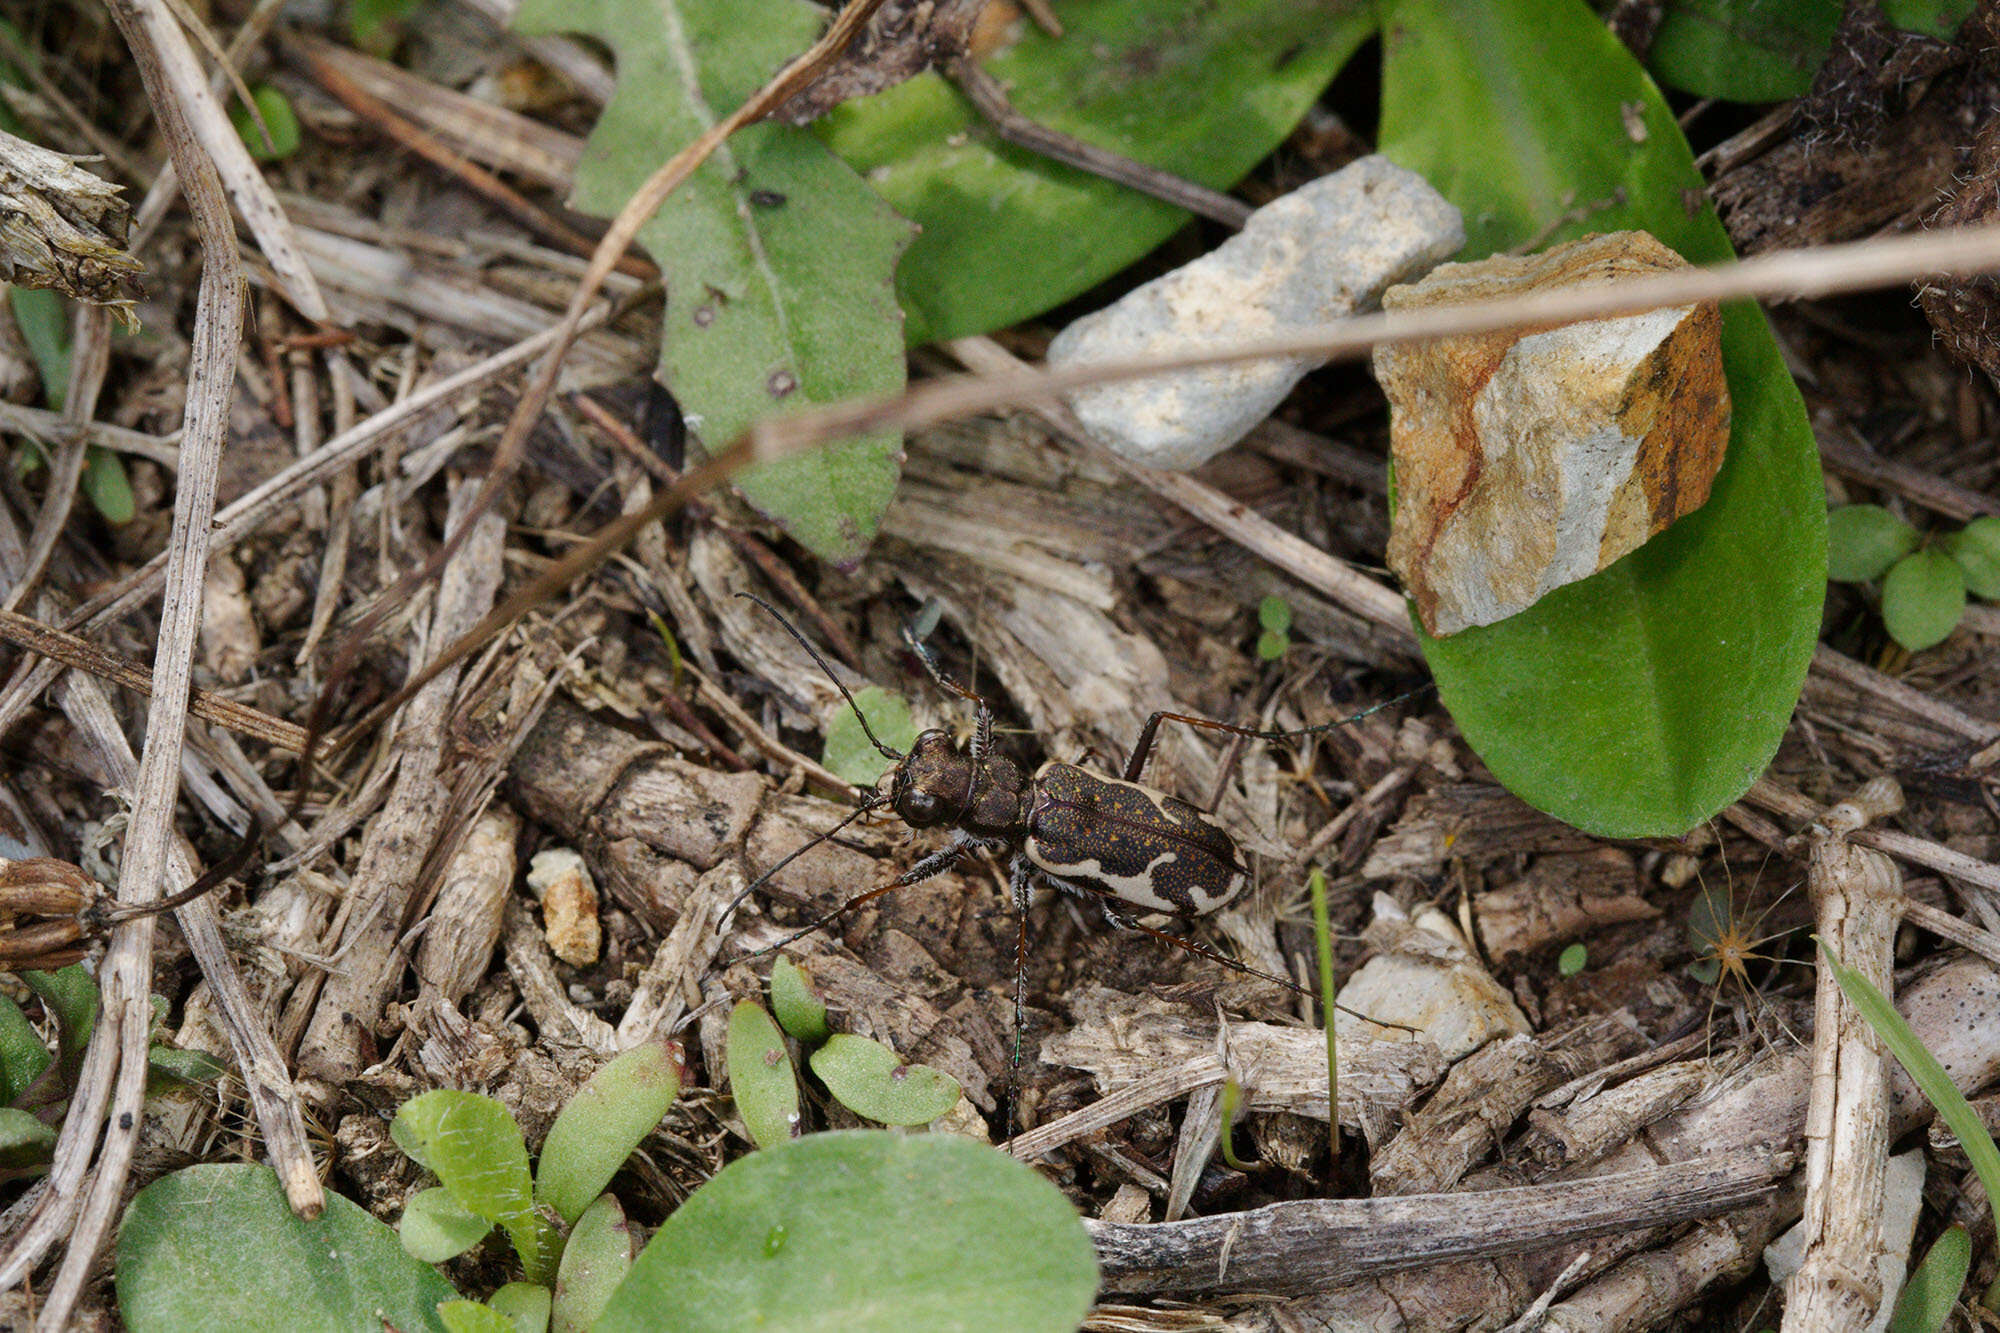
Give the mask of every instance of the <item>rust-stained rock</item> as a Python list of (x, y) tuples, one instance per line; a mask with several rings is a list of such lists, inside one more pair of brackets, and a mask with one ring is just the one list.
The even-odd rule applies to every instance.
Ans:
[[(1377, 349), (1373, 366), (1392, 407), (1392, 450), (1400, 494), (1387, 557), (1434, 636), (1495, 622), (1527, 608), (1551, 590), (1597, 573), (1705, 502), (1728, 441), (1730, 413), (1720, 349), (1720, 317), (1715, 305), (1701, 303), (1613, 319), (1583, 321), (1536, 333), (1483, 335)], [(1414, 285), (1389, 290), (1385, 310), (1491, 299), (1536, 289), (1584, 285), (1685, 266), (1683, 260), (1644, 232), (1592, 236), (1530, 257), (1494, 256), (1473, 264), (1445, 264)]]
[(545, 934), (550, 950), (565, 963), (579, 967), (593, 965), (599, 957), (601, 942), (597, 888), (580, 854), (568, 848), (550, 848), (537, 853), (531, 861), (525, 883), (542, 903)]

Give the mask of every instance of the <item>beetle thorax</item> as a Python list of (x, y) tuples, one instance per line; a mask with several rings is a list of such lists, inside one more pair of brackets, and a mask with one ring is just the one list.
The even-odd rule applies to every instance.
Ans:
[(990, 755), (975, 759), (963, 752), (946, 731), (932, 730), (921, 734), (904, 760), (893, 771), (890, 782), (890, 801), (899, 817), (916, 829), (952, 825), (980, 837), (1015, 839), (1022, 835), (1026, 816), (1026, 780), (1012, 760)]

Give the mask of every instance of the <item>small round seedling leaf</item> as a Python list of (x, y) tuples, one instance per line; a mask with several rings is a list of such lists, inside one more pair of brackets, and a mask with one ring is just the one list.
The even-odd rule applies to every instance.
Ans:
[(103, 518), (114, 525), (129, 523), (136, 514), (136, 501), (123, 463), (116, 453), (93, 445), (87, 455), (86, 466), (80, 481), (83, 490)]
[(616, 1290), (631, 1269), (634, 1255), (632, 1232), (617, 1198), (607, 1194), (594, 1201), (577, 1221), (566, 1244), (559, 1268), (552, 1318), (553, 1333), (584, 1333), (593, 1328)]
[(864, 1118), (891, 1125), (926, 1125), (951, 1109), (960, 1097), (960, 1086), (951, 1076), (926, 1066), (905, 1064), (893, 1050), (871, 1039), (851, 1034), (836, 1034), (810, 1056), (811, 1069), (840, 1103)]
[(1274, 594), (1263, 598), (1259, 607), (1259, 621), (1262, 628), (1272, 633), (1282, 635), (1288, 632), (1293, 622), (1293, 612), (1288, 602), (1283, 598)]
[(1830, 510), (1828, 517), (1828, 579), (1841, 582), (1868, 582), (1882, 577), (1892, 565), (1915, 550), (1921, 538), (1915, 528), (1880, 505), (1856, 504)]
[(397, 1230), (405, 1252), (426, 1263), (440, 1263), (464, 1253), (479, 1243), (492, 1230), (493, 1222), (459, 1206), (452, 1198), (449, 1191), (440, 1186), (424, 1189), (411, 1196), (406, 1203)]
[(1904, 557), (1891, 568), (1883, 582), (1882, 613), (1886, 628), (1896, 642), (1913, 653), (1933, 646), (1947, 638), (1965, 612), (1966, 583), (1958, 564), (1937, 549), (1926, 549)]
[(262, 1165), (206, 1163), (164, 1177), (139, 1192), (127, 1209), (117, 1239), (116, 1288), (120, 1312), (133, 1333), (177, 1333), (191, 1329), (353, 1330), (358, 1329), (443, 1330), (437, 1307), (458, 1295), (432, 1268), (405, 1253), (391, 1228), (335, 1193), (326, 1196), (324, 1214), (309, 1222), (292, 1215), (274, 1172)]
[(553, 1208), (565, 1223), (574, 1223), (663, 1117), (677, 1096), (684, 1071), (679, 1044), (658, 1036), (620, 1054), (597, 1071), (561, 1110), (543, 1145), (535, 1186), (537, 1200)]
[(1986, 599), (2000, 599), (2000, 518), (1983, 516), (1973, 520), (1960, 532), (1946, 536), (1940, 544), (1962, 571), (1968, 592)]
[(1585, 944), (1578, 942), (1569, 945), (1560, 953), (1557, 964), (1559, 975), (1566, 978), (1578, 975), (1587, 966), (1588, 954)]
[(409, 1156), (433, 1172), (460, 1207), (506, 1228), (530, 1280), (551, 1280), (561, 1242), (549, 1221), (535, 1210), (525, 1142), (511, 1114), (495, 1099), (477, 1094), (441, 1088), (405, 1102), (390, 1125), (392, 1138)]
[(1256, 647), (1256, 654), (1261, 661), (1274, 661), (1283, 656), (1290, 646), (1289, 636), (1285, 633), (1267, 629), (1261, 632)]
[(510, 1333), (549, 1333), (553, 1294), (548, 1287), (533, 1283), (516, 1281), (505, 1284), (493, 1293), (488, 1302), (493, 1311), (507, 1320)]
[(800, 1117), (797, 1079), (780, 1030), (768, 1014), (752, 1000), (740, 1001), (731, 1013), (725, 1054), (731, 1094), (754, 1143), (767, 1149), (788, 1141), (799, 1133)]
[[(852, 711), (844, 707), (827, 723), (822, 762), (836, 775), (857, 786), (873, 786), (893, 762), (876, 749)], [(881, 741), (896, 749), (907, 751), (917, 734), (907, 703), (900, 697), (872, 685), (855, 692), (855, 702)]]
[(239, 102), (232, 106), (230, 116), (235, 129), (248, 148), (252, 158), (259, 161), (274, 161), (290, 156), (298, 150), (301, 140), (300, 124), (288, 99), (277, 89), (269, 85), (259, 85), (251, 89), (256, 115)]
[(1094, 1252), (1073, 1208), (1049, 1182), (1002, 1152), (958, 1135), (849, 1131), (814, 1135), (737, 1160), (694, 1193), (654, 1236), (596, 1326), (598, 1333), (639, 1333), (666, 1328), (787, 1333), (840, 1328), (845, 1333), (900, 1333), (912, 1329), (1005, 1329), (1013, 1333), (1053, 1333), (1076, 1329), (1088, 1311), (1098, 1283)]
[(781, 954), (775, 958), (770, 979), (770, 995), (773, 1012), (780, 1026), (795, 1039), (807, 1045), (818, 1045), (831, 1035), (825, 1006), (814, 991), (804, 970)]
[(1966, 1227), (1954, 1225), (1941, 1234), (1909, 1277), (1898, 1299), (1894, 1313), (1887, 1327), (1888, 1333), (1936, 1333), (1945, 1327), (1962, 1291), (1969, 1268), (1971, 1245)]
[(439, 1304), (438, 1313), (448, 1333), (517, 1333), (516, 1323), (504, 1314), (478, 1302), (467, 1300), (453, 1300)]

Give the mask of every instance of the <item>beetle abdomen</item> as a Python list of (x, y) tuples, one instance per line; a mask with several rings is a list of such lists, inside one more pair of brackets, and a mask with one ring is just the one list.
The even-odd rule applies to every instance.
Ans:
[(1227, 904), (1241, 888), (1247, 876), (1232, 836), (1206, 814), (1184, 801), (1150, 787), (1100, 775), (1067, 763), (1049, 762), (1037, 771), (1024, 851), (1031, 862), (1051, 875), (1085, 884), (1135, 907), (1181, 915), (1201, 915)]

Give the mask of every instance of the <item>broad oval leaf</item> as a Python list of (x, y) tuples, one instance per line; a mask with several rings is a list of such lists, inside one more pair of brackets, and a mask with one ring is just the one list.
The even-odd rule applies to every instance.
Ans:
[(405, 1254), (392, 1229), (340, 1195), (328, 1194), (323, 1216), (308, 1222), (291, 1214), (274, 1172), (258, 1164), (210, 1164), (190, 1167), (147, 1185), (128, 1206), (117, 1239), (116, 1286), (120, 1312), (133, 1333), (179, 1333), (187, 1329), (270, 1328), (279, 1317), (287, 1331), (342, 1333), (358, 1329), (444, 1330), (437, 1308), (458, 1295), (431, 1267)]
[[(895, 761), (877, 750), (852, 710), (844, 707), (832, 716), (824, 732), (823, 762), (830, 771), (856, 786), (872, 787)], [(855, 692), (854, 701), (877, 738), (890, 747), (907, 751), (918, 733), (905, 699), (875, 686), (867, 686)]]
[(440, 1263), (458, 1256), (478, 1244), (491, 1230), (494, 1224), (488, 1219), (461, 1207), (443, 1186), (419, 1190), (407, 1200), (397, 1226), (398, 1235), (405, 1251), (413, 1257), (428, 1263)]
[(1926, 549), (1907, 556), (1891, 568), (1882, 583), (1882, 617), (1890, 636), (1903, 647), (1914, 652), (1932, 647), (1947, 638), (1963, 616), (1966, 600), (1965, 579), (1957, 563), (1936, 549)]
[(553, 1293), (548, 1287), (535, 1283), (515, 1281), (504, 1284), (489, 1298), (488, 1304), (494, 1312), (506, 1319), (510, 1333), (548, 1333), (551, 1317)]
[[(1798, 394), (1760, 311), (1735, 302), (1723, 309), (1723, 352), (1733, 409), (1730, 449), (1706, 505), (1598, 575), (1559, 589), (1514, 618), (1422, 644), (1443, 698), (1465, 738), (1505, 786), (1545, 811), (1600, 836), (1678, 835), (1731, 802), (1764, 770), (1786, 727), (1816, 642), (1825, 582), (1825, 511), (1815, 444)], [(1707, 204), (1688, 210), (1704, 194), (1687, 145), (1658, 92), (1596, 17), (1574, 0), (1502, 0), (1479, 6), (1409, 0), (1386, 6), (1382, 152), (1424, 175), (1465, 213), (1469, 258), (1517, 244), (1627, 227), (1645, 229), (1695, 263), (1729, 259), (1727, 239)]]
[(0, 1105), (11, 1105), (52, 1061), (53, 1057), (19, 1005), (10, 998), (0, 995)]
[(555, 1333), (584, 1333), (593, 1328), (615, 1291), (629, 1272), (634, 1259), (633, 1236), (617, 1197), (605, 1193), (592, 1202), (577, 1221), (567, 1241), (560, 1263), (551, 1320)]
[(811, 1136), (737, 1160), (695, 1192), (654, 1236), (596, 1326), (598, 1333), (644, 1333), (665, 1328), (772, 1333), (832, 1329), (850, 1333), (900, 1333), (912, 1329), (1005, 1329), (1013, 1333), (1066, 1333), (1082, 1323), (1098, 1285), (1094, 1251), (1072, 1206), (1050, 1182), (996, 1149), (962, 1136), (846, 1131)]
[(800, 1117), (797, 1079), (780, 1030), (768, 1014), (752, 1000), (738, 1002), (730, 1017), (725, 1055), (731, 1095), (753, 1141), (760, 1147), (770, 1148), (788, 1141), (799, 1134)]
[(2000, 517), (1984, 516), (1973, 519), (1961, 532), (1948, 535), (1939, 545), (1960, 566), (1968, 591), (1985, 599), (2000, 599)]
[(930, 1123), (950, 1110), (962, 1095), (959, 1083), (949, 1075), (924, 1065), (906, 1064), (898, 1054), (880, 1042), (853, 1034), (835, 1034), (808, 1058), (813, 1071), (838, 1101), (864, 1118), (891, 1125), (920, 1125)]
[[(700, 442), (719, 449), (759, 417), (849, 397), (900, 391), (905, 381), (903, 326), (893, 287), (896, 262), (914, 229), (809, 132), (770, 121), (741, 129), (669, 197), (638, 234), (670, 291), (658, 371)], [(615, 54), (619, 84), (590, 137), (576, 179), (574, 206), (600, 216), (613, 216), (660, 165), (752, 94), (819, 34), (826, 12), (801, 0), (765, 0), (751, 13), (733, 0), (524, 0), (514, 22), (521, 33), (582, 32), (603, 41)], [(898, 481), (899, 436), (886, 434), (845, 441), (748, 471), (737, 482), (746, 497), (817, 555), (834, 562), (856, 561), (871, 540)]]
[(1855, 504), (1833, 509), (1828, 515), (1828, 578), (1840, 582), (1866, 582), (1882, 577), (1895, 562), (1912, 552), (1918, 544), (1921, 536), (1911, 525), (1878, 504)]
[(502, 1104), (489, 1096), (441, 1088), (405, 1102), (390, 1125), (392, 1138), (411, 1158), (434, 1173), (459, 1207), (506, 1228), (530, 1280), (551, 1280), (561, 1241), (550, 1223), (535, 1210), (525, 1142), (514, 1119)]
[(484, 1304), (468, 1300), (453, 1300), (440, 1305), (439, 1314), (448, 1333), (518, 1333), (515, 1322), (506, 1315)]
[(1842, 11), (1841, 0), (1671, 0), (1664, 8), (1646, 58), (1649, 67), (1664, 84), (1694, 95), (1743, 102), (1777, 101), (1805, 95), (1825, 58)]
[[(1041, 313), (1095, 286), (1152, 250), (1186, 222), (1188, 213), (1157, 199), (1000, 141), (990, 124), (939, 75), (926, 74), (874, 96), (838, 106), (814, 127), (900, 213), (922, 227), (896, 273), (912, 345), (984, 333)], [(1280, 144), (1375, 25), (1368, 6), (1345, 0), (1070, 0), (1060, 9), (1065, 35), (1054, 39), (1022, 19), (1009, 45), (980, 61), (1020, 113), (1046, 126), (1218, 189), (1228, 188)]]
[(536, 1171), (536, 1199), (554, 1209), (565, 1223), (574, 1223), (602, 1192), (640, 1143), (658, 1125), (678, 1095), (684, 1071), (679, 1044), (661, 1036), (623, 1052), (598, 1070), (562, 1109), (545, 1140)]
[(805, 970), (780, 953), (774, 958), (769, 987), (773, 1013), (779, 1024), (793, 1038), (808, 1045), (816, 1045), (825, 1041), (831, 1034), (825, 1004), (819, 999)]

